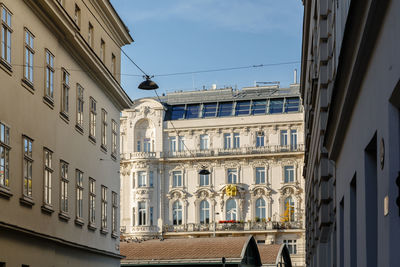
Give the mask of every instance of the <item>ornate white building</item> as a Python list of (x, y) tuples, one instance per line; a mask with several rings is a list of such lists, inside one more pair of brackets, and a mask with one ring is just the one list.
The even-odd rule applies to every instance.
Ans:
[[(230, 88), (171, 93), (158, 99), (148, 98), (135, 100), (131, 109), (122, 112), (121, 125), (121, 225), (123, 236), (134, 238), (148, 238), (154, 236), (169, 238), (185, 237), (254, 235), (258, 243), (286, 243), (291, 251), (294, 266), (304, 266), (304, 181), (302, 177), (303, 163), (303, 117), (298, 84), (294, 84), (289, 88), (282, 89), (277, 86), (249, 87), (234, 91)], [(206, 168), (210, 175), (200, 175), (199, 171)]]

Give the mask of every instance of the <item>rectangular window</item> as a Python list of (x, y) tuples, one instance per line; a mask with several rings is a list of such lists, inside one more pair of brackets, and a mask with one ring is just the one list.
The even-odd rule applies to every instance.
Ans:
[(290, 254), (297, 254), (297, 247), (296, 240), (283, 240), (283, 242), (287, 247), (289, 251)]
[(103, 108), (101, 111), (102, 124), (101, 125), (101, 147), (102, 145), (103, 149), (106, 149), (107, 143), (107, 134), (106, 136), (107, 130), (107, 125), (108, 127), (107, 118), (107, 113)]
[(153, 183), (154, 177), (153, 171), (150, 171), (149, 174), (149, 186), (152, 187), (153, 187)]
[(90, 98), (90, 111), (89, 124), (90, 128), (89, 131), (89, 135), (95, 142), (96, 128), (96, 101), (92, 98)]
[(141, 152), (141, 141), (137, 141), (137, 152)]
[(224, 149), (230, 149), (232, 147), (231, 144), (231, 134), (229, 133), (225, 133), (224, 136)]
[(146, 176), (146, 172), (142, 171), (139, 171), (137, 177), (138, 175), (138, 186), (141, 187), (145, 187), (147, 186), (146, 179), (147, 181), (146, 177), (147, 178)]
[(251, 114), (254, 115), (262, 114), (266, 114), (266, 100), (253, 100), (252, 103), (252, 107)]
[[(11, 13), (5, 6), (1, 6), (1, 22), (2, 26), (1, 39), (1, 59), (6, 62), (6, 63), (11, 64), (11, 34), (13, 31), (11, 27), (11, 18), (12, 14)], [(11, 66), (8, 67), (11, 68)]]
[(49, 150), (45, 148), (44, 151), (44, 203), (48, 205), (52, 204), (51, 198), (52, 192), (52, 175), (53, 171), (52, 166), (52, 152)]
[(9, 153), (11, 148), (10, 145), (10, 128), (4, 124), (0, 122), (0, 186), (7, 187), (9, 187), (9, 163), (10, 165), (9, 157)]
[(209, 117), (215, 117), (217, 112), (217, 103), (207, 103), (203, 105), (203, 116), (204, 118)]
[(176, 152), (176, 137), (172, 136), (174, 137), (169, 137), (169, 146), (170, 152)]
[(287, 134), (287, 130), (281, 130), (280, 133), (280, 145), (282, 146), (286, 146), (288, 145)]
[(32, 33), (27, 29), (25, 27), (25, 36), (24, 45), (25, 49), (24, 64), (24, 80), (28, 82), (32, 85), (33, 85), (33, 76), (34, 52), (35, 54), (34, 47), (34, 37)]
[(24, 179), (23, 188), (24, 188), (23, 192), (24, 196), (31, 197), (32, 197), (32, 166), (33, 162), (32, 153), (32, 144), (33, 140), (25, 136), (23, 137), (24, 151), (24, 160), (23, 158), (24, 164)]
[(60, 208), (61, 212), (63, 212), (67, 213), (68, 211), (68, 163), (61, 161), (60, 164), (60, 179), (61, 185), (60, 204)]
[(299, 111), (300, 99), (297, 97), (293, 97), (295, 98), (286, 98), (285, 101), (285, 112), (297, 112)]
[(151, 140), (149, 138), (145, 138), (143, 141), (143, 151), (146, 152), (151, 152)]
[(249, 115), (250, 109), (250, 101), (239, 101), (236, 103), (235, 114), (236, 116), (247, 115)]
[(69, 113), (69, 73), (64, 69), (62, 69), (62, 93), (61, 108), (61, 112), (66, 115)]
[(231, 168), (233, 169), (229, 169), (227, 170), (228, 180), (228, 184), (236, 184), (238, 181), (237, 173), (237, 169), (235, 168)]
[(210, 175), (208, 174), (204, 175), (200, 175), (200, 186), (206, 186), (210, 185)]
[(200, 136), (200, 150), (205, 150), (209, 149), (209, 138), (207, 134), (203, 134), (201, 135)]
[(111, 71), (114, 76), (116, 76), (116, 58), (114, 54), (112, 54), (111, 59)]
[(150, 207), (150, 225), (153, 225), (153, 207)]
[(231, 116), (233, 112), (232, 113), (233, 107), (233, 102), (221, 102), (223, 103), (219, 103), (218, 114), (219, 117)]
[(77, 85), (77, 112), (76, 125), (79, 126), (80, 129), (83, 130), (83, 123), (84, 105), (84, 90), (82, 86), (78, 84)]
[(257, 132), (256, 135), (256, 147), (262, 147), (264, 146), (264, 142), (265, 138), (263, 137), (265, 137), (264, 132)]
[(105, 61), (105, 42), (102, 38), (101, 40), (100, 47), (100, 57), (103, 62)]
[(270, 99), (269, 110), (269, 114), (283, 113), (283, 103), (284, 102), (283, 98), (279, 98), (275, 99)]
[(182, 185), (182, 175), (181, 171), (174, 171), (173, 174), (173, 187), (181, 187)]
[(45, 73), (46, 71), (45, 82), (45, 96), (53, 100), (54, 84), (54, 71), (55, 73), (54, 64), (54, 56), (51, 52), (46, 49), (46, 68)]
[(184, 138), (183, 136), (179, 136), (178, 139), (178, 151), (184, 151), (185, 149)]
[(292, 166), (285, 166), (284, 169), (284, 182), (287, 183), (294, 182), (294, 167)]
[(183, 119), (185, 114), (185, 105), (176, 105), (171, 107), (171, 120), (174, 120)]
[(92, 48), (93, 46), (93, 41), (94, 29), (91, 23), (89, 21), (88, 32), (88, 43)]
[(79, 28), (81, 24), (81, 11), (79, 7), (77, 7), (79, 6), (75, 4), (74, 20), (75, 23)]
[(79, 171), (81, 170), (76, 169), (76, 217), (79, 218), (83, 218), (83, 172)]
[(265, 169), (264, 167), (257, 167), (256, 170), (256, 184), (264, 184), (266, 180)]
[(240, 134), (238, 133), (233, 133), (233, 148), (239, 148), (240, 146)]
[(106, 230), (107, 228), (107, 203), (108, 205), (107, 198), (107, 187), (103, 186), (101, 186), (101, 228), (102, 230)]
[(297, 130), (291, 130), (290, 133), (290, 145), (292, 150), (296, 150), (297, 148)]
[(146, 225), (146, 203), (144, 202), (138, 202), (138, 210), (139, 216), (138, 225)]
[(187, 105), (186, 112), (186, 117), (184, 118), (188, 119), (195, 118), (199, 118), (200, 112), (200, 105), (198, 104), (190, 104), (192, 105)]
[(117, 138), (118, 136), (117, 125), (116, 121), (112, 120), (111, 122), (112, 124), (112, 137), (111, 142), (112, 140), (111, 149), (111, 157), (112, 155), (115, 159), (116, 158), (118, 149)]
[(117, 193), (113, 192), (112, 193), (112, 226), (112, 230), (111, 228), (113, 234), (115, 234), (117, 233), (118, 221), (118, 198)]
[(89, 178), (89, 222), (90, 224), (94, 224), (95, 222), (95, 200), (96, 196), (95, 191), (95, 180), (91, 178)]

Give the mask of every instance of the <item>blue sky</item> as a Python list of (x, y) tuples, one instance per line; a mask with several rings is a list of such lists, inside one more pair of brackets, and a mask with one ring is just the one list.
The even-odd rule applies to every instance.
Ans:
[[(301, 57), (302, 0), (140, 0), (110, 0), (129, 29), (135, 43), (122, 48), (144, 71), (151, 75), (156, 75), (153, 79), (159, 85), (158, 94), (182, 90), (209, 88), (215, 83), (219, 89), (226, 86), (241, 88), (254, 85), (254, 81), (280, 81), (283, 88), (293, 82), (293, 72), (295, 68), (300, 69), (300, 63), (226, 71), (191, 74), (187, 75), (157, 76), (165, 74), (257, 65), (287, 62), (299, 62)], [(122, 55), (122, 85), (132, 99), (156, 95), (151, 91), (142, 91), (136, 88), (143, 78), (134, 75), (142, 75), (139, 71), (126, 57)]]

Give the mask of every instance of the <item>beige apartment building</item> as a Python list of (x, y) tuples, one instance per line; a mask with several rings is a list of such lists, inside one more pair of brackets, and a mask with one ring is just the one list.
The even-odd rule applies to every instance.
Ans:
[(131, 106), (131, 101), (119, 84), (120, 76), (121, 47), (133, 41), (127, 29), (108, 0), (37, 0), (33, 1), (13, 0), (1, 0), (0, 4), (1, 38), (0, 45), (0, 255), (0, 266), (119, 266), (120, 257), (119, 248), (119, 111)]
[[(281, 88), (277, 85), (249, 87), (237, 91), (231, 88), (169, 93), (159, 98), (146, 98), (135, 100), (131, 108), (123, 111), (121, 121), (121, 233), (126, 240), (144, 240), (155, 237), (162, 238), (217, 237), (254, 235), (258, 244), (287, 244), (294, 266), (304, 266), (304, 197), (302, 172), (303, 168), (303, 114), (299, 96), (299, 84), (294, 84), (287, 88)], [(205, 167), (211, 174), (198, 174)]]
[(306, 204), (306, 257), (307, 265), (312, 267), (351, 266), (380, 267), (399, 266), (400, 258), (398, 241), (400, 237), (400, 174), (400, 130), (400, 64), (400, 34), (400, 1), (380, 0), (351, 1), (347, 0), (303, 0), (304, 8), (301, 91), (304, 104), (305, 122), (305, 164), (304, 168)]

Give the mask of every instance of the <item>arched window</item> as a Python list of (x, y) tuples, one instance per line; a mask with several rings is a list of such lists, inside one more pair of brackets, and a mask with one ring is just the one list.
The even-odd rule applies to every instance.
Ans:
[(182, 206), (179, 200), (178, 200), (173, 203), (173, 225), (181, 225), (182, 223)]
[(287, 197), (284, 202), (284, 216), (285, 220), (290, 221), (294, 221), (294, 210), (295, 204), (292, 198), (293, 197)]
[(229, 199), (226, 203), (226, 220), (236, 220), (237, 216), (236, 201), (233, 199)]
[(208, 224), (210, 221), (210, 211), (209, 204), (207, 200), (202, 200), (200, 204), (200, 223), (203, 224)]
[(266, 203), (264, 199), (262, 198), (260, 198), (256, 200), (256, 217), (258, 217), (260, 219), (266, 218)]

